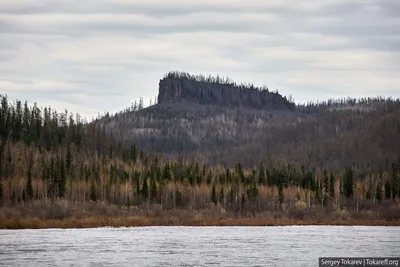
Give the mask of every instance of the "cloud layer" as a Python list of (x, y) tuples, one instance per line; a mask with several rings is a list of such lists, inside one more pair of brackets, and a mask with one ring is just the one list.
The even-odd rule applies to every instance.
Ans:
[(284, 94), (292, 94), (297, 102), (348, 96), (387, 96), (400, 97), (400, 2), (395, 0), (329, 0), (325, 1), (307, 0), (297, 3), (287, 0), (266, 1), (256, 0), (238, 1), (184, 0), (126, 0), (48, 1), (21, 0), (0, 2), (0, 93), (7, 93), (11, 99), (34, 101), (60, 109), (67, 108), (71, 111), (90, 117), (107, 110), (116, 112), (143, 96), (146, 103), (157, 95), (159, 79), (170, 70), (180, 70), (190, 72), (228, 76), (238, 82), (252, 82), (258, 85), (266, 84), (272, 89), (277, 89)]

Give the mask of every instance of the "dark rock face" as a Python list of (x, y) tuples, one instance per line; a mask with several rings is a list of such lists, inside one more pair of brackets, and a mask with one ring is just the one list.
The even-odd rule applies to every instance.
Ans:
[(295, 104), (291, 102), (285, 97), (276, 92), (269, 92), (267, 88), (254, 87), (253, 85), (237, 85), (228, 79), (222, 79), (218, 77), (193, 76), (187, 73), (169, 72), (159, 83), (159, 91), (158, 102), (159, 104), (182, 101), (183, 100), (194, 103), (232, 107), (242, 107), (267, 110), (295, 110)]

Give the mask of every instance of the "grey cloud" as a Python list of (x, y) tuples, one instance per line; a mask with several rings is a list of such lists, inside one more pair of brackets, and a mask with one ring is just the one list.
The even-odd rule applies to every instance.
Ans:
[(0, 93), (7, 92), (10, 96), (39, 102), (54, 104), (59, 108), (67, 107), (91, 116), (106, 110), (117, 111), (128, 105), (131, 100), (136, 100), (141, 96), (145, 97), (145, 103), (156, 95), (158, 81), (168, 70), (180, 70), (198, 73), (218, 73), (229, 76), (240, 82), (253, 82), (258, 85), (267, 84), (274, 88), (282, 88), (283, 93), (292, 94), (298, 101), (319, 99), (346, 94), (358, 96), (386, 94), (400, 97), (399, 65), (400, 55), (400, 2), (387, 0), (330, 0), (324, 1), (308, 0), (295, 3), (287, 0), (277, 1), (248, 0), (214, 1), (141, 0), (131, 1), (118, 0), (76, 1), (46, 1), (22, 0), (18, 1), (4, 1), (0, 3)]
[(361, 0), (343, 1), (305, 1), (293, 3), (292, 1), (214, 1), (109, 1), (100, 0), (96, 1), (21, 1), (22, 3), (27, 2), (25, 5), (14, 1), (0, 3), (0, 7), (3, 13), (14, 14), (52, 14), (56, 13), (77, 14), (99, 14), (104, 13), (131, 14), (143, 14), (156, 17), (164, 17), (182, 15), (186, 14), (215, 12), (220, 13), (268, 13), (275, 14), (282, 17), (325, 17), (352, 16), (357, 13), (376, 12), (394, 17), (398, 17), (400, 9), (400, 2), (391, 0), (369, 0), (365, 1)]
[[(47, 22), (30, 22), (12, 21), (0, 17), (0, 32), (7, 33), (31, 33), (49, 35), (64, 35), (77, 37), (113, 34), (123, 35), (127, 34), (141, 37), (155, 35), (165, 35), (177, 33), (211, 32), (256, 33), (264, 35), (275, 35), (278, 45), (285, 43), (296, 46), (296, 40), (290, 44), (285, 35), (292, 33), (310, 33), (348, 38), (350, 42), (343, 48), (356, 47), (384, 50), (389, 46), (393, 51), (397, 46), (397, 40), (392, 36), (400, 36), (400, 19), (369, 20), (367, 16), (355, 15), (347, 19), (334, 17), (300, 19), (296, 18), (277, 18), (276, 21), (263, 20), (255, 22), (243, 17), (232, 17), (223, 13), (211, 13), (193, 17), (189, 16), (177, 17), (174, 23), (170, 21), (159, 18), (146, 17), (144, 21), (134, 21), (114, 20), (103, 22), (101, 18), (84, 20), (76, 23), (69, 21), (55, 21), (51, 24)], [(341, 49), (339, 44), (328, 44), (330, 49)], [(213, 15), (222, 16), (223, 20), (215, 21), (211, 19)], [(306, 45), (311, 49), (318, 49), (318, 47), (311, 43)], [(251, 18), (254, 14), (249, 13), (247, 17)], [(392, 39), (386, 45), (385, 40)], [(320, 49), (324, 49), (323, 45)]]

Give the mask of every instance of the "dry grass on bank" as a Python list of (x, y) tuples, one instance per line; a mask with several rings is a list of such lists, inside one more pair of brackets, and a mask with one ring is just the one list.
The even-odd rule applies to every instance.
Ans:
[(86, 228), (109, 227), (131, 227), (154, 226), (278, 226), (301, 225), (335, 225), (352, 226), (356, 225), (369, 226), (400, 226), (400, 221), (389, 221), (379, 220), (371, 221), (349, 220), (322, 221), (304, 220), (277, 219), (271, 218), (234, 218), (212, 219), (204, 219), (188, 218), (185, 220), (181, 220), (174, 218), (161, 218), (137, 216), (131, 216), (127, 217), (99, 217), (77, 218), (71, 218), (60, 220), (54, 219), (48, 220), (44, 220), (36, 218), (0, 218), (0, 229), (33, 229), (56, 228)]
[(101, 203), (83, 203), (62, 200), (54, 202), (38, 201), (21, 204), (11, 207), (0, 207), (0, 229), (30, 229), (53, 228), (84, 228), (107, 227), (169, 226), (276, 226), (299, 225), (357, 225), (380, 226), (400, 226), (400, 219), (392, 214), (398, 214), (397, 206), (389, 210), (389, 216), (379, 217), (379, 213), (371, 211), (364, 211), (358, 212), (343, 210), (324, 213), (316, 210), (311, 212), (295, 208), (291, 212), (280, 210), (255, 214), (243, 213), (234, 213), (223, 210), (220, 206), (211, 205), (208, 209), (193, 211), (184, 209), (164, 210), (159, 205), (122, 207)]

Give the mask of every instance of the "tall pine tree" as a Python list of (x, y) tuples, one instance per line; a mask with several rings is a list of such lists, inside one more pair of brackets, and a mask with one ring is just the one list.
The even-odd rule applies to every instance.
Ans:
[(345, 171), (345, 173), (343, 182), (344, 196), (348, 198), (352, 198), (353, 196), (354, 182), (353, 178), (354, 174), (352, 169), (351, 167), (347, 167)]
[(211, 199), (214, 204), (216, 204), (218, 201), (217, 197), (215, 184), (213, 184), (212, 189), (211, 195)]
[(33, 193), (32, 176), (32, 163), (29, 163), (28, 166), (27, 176), (26, 189), (25, 189), (29, 200), (33, 199)]

